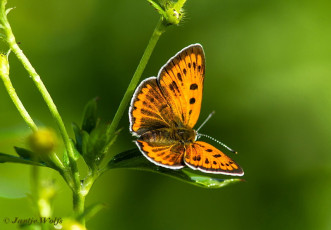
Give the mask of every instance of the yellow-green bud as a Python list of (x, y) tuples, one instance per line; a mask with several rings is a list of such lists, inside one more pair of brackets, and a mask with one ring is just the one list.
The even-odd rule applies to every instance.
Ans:
[(168, 22), (175, 25), (179, 24), (180, 20), (181, 22), (182, 17), (182, 13), (179, 11), (178, 11), (174, 8), (168, 8), (167, 10), (166, 8), (166, 13), (168, 17)]
[(49, 154), (54, 151), (55, 148), (57, 144), (57, 139), (56, 135), (52, 130), (45, 128), (38, 130), (32, 134), (28, 137), (28, 142), (32, 151), (38, 154)]
[(163, 22), (167, 25), (178, 25), (183, 17), (183, 7), (186, 1), (187, 0), (179, 0), (175, 2), (171, 0), (158, 0), (159, 4), (155, 2), (153, 1), (155, 0), (148, 0), (148, 1), (159, 13), (162, 17), (163, 18)]
[(71, 219), (65, 219), (62, 224), (62, 230), (88, 230), (83, 225), (76, 221)]

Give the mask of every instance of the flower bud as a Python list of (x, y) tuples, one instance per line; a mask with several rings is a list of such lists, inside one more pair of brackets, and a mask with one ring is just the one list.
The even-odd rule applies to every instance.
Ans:
[(83, 225), (76, 221), (72, 219), (64, 219), (63, 223), (62, 224), (62, 230), (88, 230)]
[(54, 151), (55, 148), (57, 144), (57, 138), (55, 133), (51, 130), (46, 128), (43, 128), (38, 130), (32, 134), (28, 137), (28, 142), (32, 151), (38, 154), (49, 154)]
[(168, 16), (168, 22), (171, 24), (177, 25), (181, 21), (182, 15), (183, 14), (179, 11), (178, 11), (174, 8), (168, 8), (167, 10), (166, 8), (166, 13)]
[(157, 1), (160, 3), (157, 3), (153, 0), (148, 0), (151, 5), (157, 10), (162, 17), (163, 21), (166, 25), (178, 25), (183, 17), (183, 7), (186, 1), (187, 0), (179, 0), (175, 2), (171, 0), (161, 0)]

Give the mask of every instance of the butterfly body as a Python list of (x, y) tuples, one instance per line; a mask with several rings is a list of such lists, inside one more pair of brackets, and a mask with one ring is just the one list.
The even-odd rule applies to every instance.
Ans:
[(140, 136), (139, 140), (150, 142), (167, 143), (176, 143), (185, 145), (190, 144), (191, 144), (195, 141), (196, 137), (196, 132), (192, 129), (187, 129), (183, 128), (179, 129), (174, 128), (163, 128), (151, 131), (147, 131), (147, 132)]
[(154, 163), (163, 167), (174, 169), (178, 169), (182, 168), (186, 165), (193, 169), (211, 173), (218, 173), (232, 175), (243, 175), (243, 171), (240, 166), (222, 152), (213, 146), (205, 142), (197, 141), (197, 133), (193, 128), (199, 117), (202, 98), (203, 85), (205, 73), (205, 59), (203, 50), (201, 44), (194, 44), (185, 48), (179, 52), (162, 67), (157, 77), (151, 77), (144, 80), (137, 88), (132, 99), (129, 111), (130, 125), (130, 130), (132, 134), (138, 137), (136, 144), (147, 159)]

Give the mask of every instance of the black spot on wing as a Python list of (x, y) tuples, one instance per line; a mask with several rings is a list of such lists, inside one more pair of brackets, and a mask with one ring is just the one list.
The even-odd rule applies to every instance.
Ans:
[(194, 160), (192, 161), (200, 161), (201, 160), (201, 156), (199, 155), (198, 156), (194, 156), (192, 159)]
[(195, 83), (194, 83), (190, 85), (190, 90), (194, 90), (198, 89), (198, 85)]
[(176, 91), (177, 92), (179, 93), (180, 92), (177, 84), (175, 81), (172, 81), (171, 85), (170, 83), (169, 86), (170, 90), (174, 92), (175, 95), (177, 95)]
[(183, 81), (182, 77), (180, 73), (177, 73), (177, 78), (181, 81)]
[(176, 82), (174, 80), (172, 83), (174, 89), (179, 92), (179, 89)]
[(167, 69), (165, 67), (164, 70), (168, 75), (170, 75)]
[(196, 100), (194, 99), (196, 98), (191, 98), (189, 102), (190, 104), (194, 104)]
[(172, 83), (170, 84), (169, 85), (170, 90), (174, 92), (176, 95), (175, 90)]

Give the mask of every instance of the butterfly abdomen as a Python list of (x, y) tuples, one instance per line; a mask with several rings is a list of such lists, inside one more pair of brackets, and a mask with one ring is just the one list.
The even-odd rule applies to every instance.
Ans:
[(154, 130), (148, 131), (141, 135), (139, 139), (146, 142), (158, 144), (182, 144), (193, 143), (195, 140), (196, 134), (194, 130), (193, 129), (185, 128), (174, 129), (172, 128), (161, 128)]
[(148, 131), (141, 135), (139, 139), (140, 140), (153, 144), (158, 145), (171, 145), (177, 143), (177, 141), (172, 138), (169, 128), (161, 128), (159, 129)]

